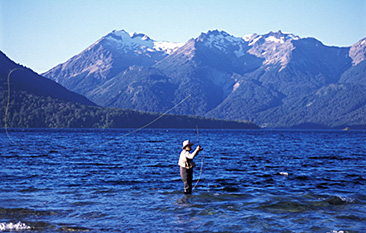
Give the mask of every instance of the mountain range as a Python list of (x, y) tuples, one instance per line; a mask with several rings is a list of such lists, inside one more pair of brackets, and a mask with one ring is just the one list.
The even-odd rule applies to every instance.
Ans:
[[(12, 128), (118, 128), (139, 128), (143, 126), (151, 128), (193, 128), (199, 122), (201, 128), (222, 128), (257, 129), (258, 126), (249, 122), (245, 122), (210, 119), (194, 116), (163, 115), (156, 113), (150, 113), (127, 109), (105, 108), (98, 106), (83, 96), (70, 91), (61, 85), (34, 72), (30, 69), (14, 62), (9, 59), (5, 54), (0, 51), (0, 124)], [(190, 100), (189, 96), (184, 100)]]
[(131, 33), (121, 30), (110, 33), (64, 63), (60, 64), (42, 75), (59, 83), (68, 89), (83, 95), (100, 106), (133, 109), (154, 112), (163, 112), (190, 94), (193, 98), (192, 103), (184, 103), (180, 108), (175, 110), (175, 114), (196, 115), (232, 120), (249, 120), (264, 127), (307, 128), (365, 127), (366, 120), (366, 37), (349, 47), (327, 46), (315, 38), (304, 38), (280, 31), (267, 33), (263, 35), (253, 34), (241, 37), (236, 37), (223, 31), (213, 30), (191, 39), (184, 44), (154, 41), (145, 34)]

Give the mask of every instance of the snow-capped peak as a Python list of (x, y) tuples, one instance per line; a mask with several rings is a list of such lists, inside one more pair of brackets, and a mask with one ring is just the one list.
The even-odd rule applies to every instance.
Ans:
[(280, 31), (276, 32), (271, 32), (268, 34), (267, 35), (265, 41), (269, 42), (280, 43), (282, 44), (286, 42), (284, 41), (291, 40), (297, 40), (301, 38), (299, 37), (289, 33), (284, 33)]
[(227, 42), (231, 43), (235, 43), (242, 42), (242, 38), (238, 38), (231, 35), (223, 31), (213, 30), (215, 31), (208, 31), (208, 33), (202, 33), (198, 39), (199, 40), (203, 42), (204, 42), (205, 45), (210, 46), (214, 46), (215, 44)]
[(264, 35), (253, 34), (242, 37), (248, 44), (251, 48), (248, 51), (249, 53), (258, 57), (264, 58), (263, 65), (276, 64), (280, 64), (282, 70), (289, 61), (291, 56), (291, 51), (295, 48), (291, 41), (298, 40), (301, 38), (289, 33), (282, 32), (281, 30), (277, 32), (270, 32)]
[(150, 38), (143, 34), (139, 33), (127, 33), (126, 31), (122, 30), (120, 31), (114, 31), (106, 36), (105, 39), (107, 41), (114, 45), (115, 47), (119, 49), (128, 48), (133, 49), (131, 48), (136, 48), (144, 46), (145, 47), (154, 47), (153, 42)]
[[(133, 32), (134, 33), (129, 33), (124, 30), (120, 30), (118, 31), (114, 30), (114, 31), (110, 33), (106, 36), (101, 39), (107, 44), (113, 48), (125, 52), (132, 51), (137, 53), (146, 52), (163, 52), (167, 54), (170, 54), (183, 45), (182, 43), (163, 42), (155, 41), (150, 38), (146, 34)], [(100, 41), (96, 42), (99, 43)]]
[(206, 47), (211, 48), (215, 48), (227, 53), (233, 52), (237, 57), (244, 55), (244, 51), (246, 47), (246, 42), (241, 38), (233, 36), (223, 31), (213, 30), (215, 31), (208, 31), (208, 33), (203, 33), (198, 37), (197, 41), (199, 41), (203, 43)]
[(283, 32), (280, 30), (277, 32), (271, 32), (267, 34), (263, 35), (253, 34), (248, 35), (243, 37), (244, 40), (249, 43), (249, 47), (255, 45), (259, 40), (261, 44), (264, 43), (271, 43), (282, 44), (286, 42), (287, 41), (298, 40), (301, 38), (298, 36), (294, 35), (290, 33)]

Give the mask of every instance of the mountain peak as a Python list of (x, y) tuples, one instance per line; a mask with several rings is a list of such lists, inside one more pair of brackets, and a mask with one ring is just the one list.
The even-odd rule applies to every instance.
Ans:
[(151, 41), (152, 39), (145, 34), (141, 33), (139, 33), (133, 32), (135, 33), (130, 33), (130, 37), (133, 38), (139, 38), (144, 41)]
[(115, 30), (110, 33), (101, 39), (106, 44), (110, 45), (110, 46), (120, 50), (136, 49), (143, 46), (145, 47), (152, 48), (154, 45), (154, 41), (150, 39), (147, 35), (140, 33), (129, 33), (124, 30), (121, 30), (117, 31)]
[(218, 35), (227, 36), (232, 36), (226, 32), (222, 30), (220, 31), (217, 29), (214, 30), (210, 30), (206, 33), (207, 35), (220, 36)]
[(195, 40), (198, 42), (202, 42), (205, 47), (210, 48), (218, 49), (225, 53), (233, 53), (238, 57), (242, 56), (244, 55), (244, 51), (246, 51), (247, 44), (243, 39), (243, 38), (233, 36), (226, 32), (224, 31), (214, 30), (212, 31), (208, 31), (207, 33), (203, 33)]
[(268, 43), (268, 41), (278, 43), (285, 43), (285, 41), (299, 40), (301, 38), (297, 36), (290, 33), (283, 32), (280, 30), (277, 32), (272, 32), (272, 31), (265, 35), (263, 36), (267, 39), (265, 39)]
[(265, 65), (276, 64), (281, 64), (281, 69), (284, 68), (289, 61), (291, 56), (291, 52), (294, 47), (291, 42), (295, 40), (299, 40), (299, 37), (290, 33), (283, 32), (280, 30), (276, 32), (272, 31), (264, 35), (252, 34), (243, 37), (243, 40), (245, 40), (251, 48), (247, 51), (251, 54), (261, 58), (265, 59), (263, 63)]
[(124, 30), (114, 30), (95, 43), (96, 44), (101, 43), (112, 49), (116, 49), (116, 50), (125, 52), (132, 51), (136, 53), (149, 52), (161, 52), (166, 54), (170, 54), (183, 45), (182, 43), (167, 42), (161, 41), (156, 41), (152, 39), (144, 33), (135, 33), (137, 32), (129, 33)]
[(276, 32), (272, 32), (272, 31), (268, 33), (263, 35), (259, 35), (255, 33), (248, 35), (243, 37), (244, 40), (249, 43), (249, 46), (252, 46), (258, 43), (261, 44), (268, 43), (283, 44), (288, 41), (298, 40), (301, 38), (300, 37), (290, 33), (284, 32), (280, 30)]
[(202, 41), (203, 42), (207, 40), (211, 41), (216, 38), (217, 39), (222, 40), (224, 39), (229, 40), (233, 40), (230, 38), (235, 38), (235, 37), (224, 31), (220, 31), (216, 29), (217, 30), (210, 30), (206, 33), (201, 33), (201, 34), (197, 39), (198, 41)]

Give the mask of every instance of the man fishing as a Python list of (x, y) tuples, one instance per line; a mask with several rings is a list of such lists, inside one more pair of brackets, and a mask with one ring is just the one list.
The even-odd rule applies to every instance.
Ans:
[(183, 143), (182, 151), (180, 154), (180, 156), (178, 164), (180, 167), (180, 174), (184, 184), (184, 194), (191, 194), (192, 192), (193, 168), (197, 165), (193, 162), (194, 157), (197, 156), (199, 152), (203, 150), (203, 148), (198, 145), (195, 150), (191, 153), (190, 152), (192, 149), (193, 144), (189, 140), (185, 140)]

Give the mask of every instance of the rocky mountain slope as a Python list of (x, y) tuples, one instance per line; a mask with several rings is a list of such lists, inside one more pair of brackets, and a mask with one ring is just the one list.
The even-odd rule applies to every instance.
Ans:
[(114, 76), (134, 65), (141, 66), (151, 66), (176, 50), (180, 45), (179, 43), (155, 42), (145, 35), (136, 33), (130, 34), (123, 30), (121, 31), (114, 31), (105, 36), (79, 54), (70, 59), (66, 63), (60, 64), (43, 75), (52, 79), (70, 89), (88, 97), (93, 96), (89, 92)]
[(366, 125), (364, 110), (366, 103), (365, 61), (366, 53), (366, 37), (350, 47), (338, 47), (326, 46), (314, 38), (301, 38), (295, 35), (279, 31), (261, 35), (254, 34), (242, 37), (235, 37), (223, 31), (214, 30), (201, 35), (183, 44), (157, 42), (142, 34), (129, 34), (124, 31), (114, 31), (68, 61), (57, 66), (44, 74), (48, 78), (55, 80), (69, 89), (84, 95), (101, 106), (138, 109), (146, 111), (163, 112), (188, 95), (192, 95), (194, 101), (181, 106), (175, 113), (180, 114), (193, 114), (224, 119), (249, 120), (266, 127), (341, 127), (351, 125), (357, 126)]

